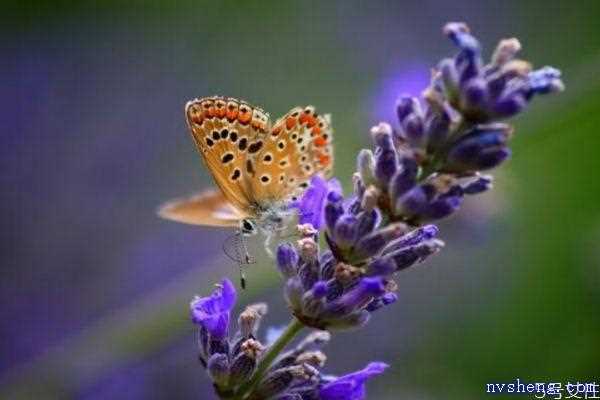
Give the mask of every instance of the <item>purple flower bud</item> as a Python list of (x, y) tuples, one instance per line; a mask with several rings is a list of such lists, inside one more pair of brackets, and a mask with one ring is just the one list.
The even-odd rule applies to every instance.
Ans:
[(334, 233), (333, 237), (336, 243), (339, 247), (350, 247), (356, 241), (357, 235), (357, 230), (358, 226), (356, 217), (350, 214), (343, 214), (338, 220), (335, 226)]
[(334, 272), (336, 260), (333, 256), (332, 252), (328, 251), (323, 253), (320, 260), (321, 271), (320, 274), (322, 279), (327, 280), (332, 278)]
[(297, 376), (301, 376), (302, 374), (303, 366), (294, 365), (292, 366), (280, 369), (270, 372), (256, 390), (256, 392), (253, 396), (253, 398), (260, 399), (268, 399), (282, 392), (288, 388)]
[(355, 250), (356, 254), (361, 258), (367, 258), (375, 255), (381, 251), (387, 244), (406, 233), (407, 229), (406, 225), (402, 223), (397, 223), (395, 224), (389, 225), (383, 228), (373, 232), (363, 237), (356, 243)]
[(483, 108), (487, 102), (488, 95), (486, 82), (481, 78), (475, 78), (466, 83), (463, 90), (464, 102), (464, 106), (468, 108)]
[(328, 193), (336, 187), (339, 187), (339, 183), (334, 179), (328, 182), (318, 175), (314, 175), (311, 180), (309, 186), (304, 192), (298, 206), (299, 210), (299, 224), (311, 224), (317, 231), (323, 224), (323, 218), (325, 204)]
[(396, 272), (396, 264), (392, 259), (383, 257), (378, 257), (368, 264), (366, 272), (366, 276), (389, 276)]
[(352, 289), (334, 301), (326, 305), (326, 309), (325, 314), (331, 317), (336, 316), (340, 317), (344, 315), (348, 314), (354, 310), (364, 307), (373, 297), (381, 296), (385, 291), (385, 285), (381, 277), (369, 277), (361, 279), (359, 283)]
[(482, 152), (476, 160), (475, 164), (479, 170), (484, 170), (491, 169), (497, 166), (510, 157), (511, 153), (510, 149), (506, 147), (501, 147), (494, 149), (487, 149)]
[(256, 367), (257, 362), (256, 357), (251, 356), (245, 352), (241, 352), (232, 362), (230, 373), (230, 383), (235, 384), (243, 382), (247, 380), (251, 376), (254, 371)]
[(415, 185), (418, 171), (418, 166), (416, 162), (413, 158), (405, 157), (401, 159), (400, 168), (393, 178), (390, 187), (390, 192), (392, 199), (396, 199)]
[(396, 264), (396, 268), (398, 271), (409, 267), (417, 262), (421, 262), (429, 256), (436, 253), (443, 247), (444, 243), (438, 239), (434, 239), (414, 246), (407, 247), (391, 253), (386, 256), (394, 260)]
[(302, 305), (302, 299), (304, 292), (304, 286), (302, 282), (299, 277), (292, 277), (287, 280), (284, 287), (284, 295), (287, 302), (293, 310), (300, 310)]
[(217, 353), (221, 353), (225, 354), (229, 353), (229, 342), (224, 338), (216, 338), (212, 337), (208, 339), (206, 354), (211, 355)]
[(395, 205), (395, 213), (398, 214), (410, 216), (418, 214), (424, 209), (428, 202), (428, 197), (426, 192), (423, 186), (419, 185), (414, 187), (405, 193), (396, 200)]
[(505, 145), (510, 135), (510, 131), (508, 126), (500, 124), (477, 128), (456, 142), (448, 153), (445, 170), (455, 172), (461, 172), (485, 169), (490, 168), (497, 165), (506, 158), (507, 154)]
[(443, 28), (443, 33), (451, 39), (458, 47), (463, 48), (473, 48), (478, 46), (473, 46), (472, 42), (469, 36), (472, 38), (470, 31), (468, 27), (465, 23), (461, 22), (448, 22)]
[(277, 265), (279, 272), (285, 277), (291, 277), (297, 273), (297, 265), (299, 257), (297, 252), (295, 248), (292, 244), (288, 243), (284, 243), (278, 246), (276, 255)]
[(434, 225), (425, 225), (409, 232), (390, 243), (384, 250), (383, 254), (387, 254), (405, 247), (412, 246), (416, 245), (424, 241), (430, 240), (436, 236), (439, 232), (438, 228)]
[(527, 101), (524, 96), (521, 92), (513, 92), (512, 94), (504, 96), (496, 100), (494, 104), (492, 109), (494, 113), (500, 117), (510, 117), (515, 115), (521, 112), (527, 105)]
[(416, 98), (408, 96), (401, 96), (397, 102), (396, 106), (396, 110), (399, 122), (403, 124), (405, 119), (410, 115), (415, 113), (418, 109), (418, 101)]
[(427, 149), (429, 153), (434, 152), (444, 144), (448, 136), (451, 122), (450, 116), (446, 110), (441, 111), (431, 111), (429, 112), (425, 122), (425, 131), (427, 138)]
[(319, 399), (324, 400), (362, 400), (366, 399), (366, 391), (365, 384), (367, 380), (383, 373), (388, 366), (387, 364), (379, 362), (374, 362), (369, 364), (364, 369), (335, 379), (319, 388)]
[(344, 286), (342, 282), (340, 280), (336, 279), (332, 279), (328, 281), (327, 300), (328, 301), (334, 300), (342, 295), (344, 290)]
[(411, 114), (405, 118), (402, 125), (402, 130), (405, 136), (413, 146), (419, 146), (423, 143), (424, 131), (424, 126), (423, 119), (419, 115), (415, 114)]
[(378, 154), (376, 158), (375, 171), (375, 175), (379, 182), (386, 188), (389, 181), (395, 173), (398, 167), (397, 154), (394, 149), (382, 149), (382, 151)]
[(217, 287), (209, 297), (200, 298), (195, 296), (190, 305), (192, 321), (206, 329), (210, 334), (212, 338), (218, 339), (222, 339), (227, 336), (229, 323), (230, 312), (236, 301), (236, 291), (231, 281), (227, 279), (223, 279), (221, 285), (217, 285)]
[(207, 363), (207, 371), (209, 375), (216, 385), (220, 386), (226, 384), (229, 377), (229, 363), (228, 358), (226, 354), (218, 353), (214, 353), (209, 359)]
[(319, 266), (317, 260), (313, 259), (302, 264), (299, 269), (298, 275), (300, 278), (304, 288), (306, 290), (310, 289), (319, 279)]
[(370, 312), (373, 312), (387, 305), (392, 304), (396, 302), (398, 298), (395, 293), (389, 292), (378, 298), (373, 300), (367, 305), (366, 310)]
[(325, 208), (325, 221), (327, 228), (330, 232), (334, 232), (335, 226), (338, 220), (343, 214), (344, 210), (342, 202), (343, 199), (340, 193), (334, 192), (330, 192), (327, 198), (327, 202)]
[(317, 281), (313, 286), (311, 290), (312, 290), (312, 295), (315, 299), (319, 299), (323, 298), (327, 294), (328, 288), (327, 282), (323, 281)]
[(560, 79), (561, 73), (559, 69), (547, 66), (538, 70), (530, 72), (528, 75), (528, 82), (530, 90), (528, 96), (530, 97), (534, 94), (545, 94), (564, 90), (564, 85)]
[(442, 197), (430, 203), (425, 209), (423, 213), (423, 217), (428, 220), (434, 220), (441, 219), (457, 211), (462, 203), (462, 196), (445, 196), (447, 197)]
[(367, 211), (360, 212), (357, 217), (357, 237), (361, 238), (370, 233), (378, 226), (381, 220), (381, 215), (378, 209), (373, 208)]
[(328, 286), (327, 282), (323, 281), (317, 281), (308, 292), (306, 292), (303, 298), (303, 314), (313, 316), (317, 314), (322, 310), (324, 302), (323, 299), (327, 295), (328, 291)]
[(394, 149), (394, 146), (392, 136), (393, 131), (390, 125), (386, 123), (382, 122), (377, 125), (371, 128), (371, 135), (372, 135), (376, 145), (381, 148), (386, 150), (389, 149)]
[(464, 194), (472, 195), (481, 193), (491, 189), (492, 187), (492, 183), (493, 179), (491, 175), (482, 175), (476, 179), (466, 183), (463, 187)]

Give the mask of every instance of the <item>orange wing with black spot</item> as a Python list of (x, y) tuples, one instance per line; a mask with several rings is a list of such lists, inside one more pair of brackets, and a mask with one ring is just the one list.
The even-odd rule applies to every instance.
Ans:
[(280, 201), (300, 194), (304, 189), (313, 175), (320, 173), (325, 177), (329, 177), (332, 171), (333, 160), (332, 132), (329, 115), (322, 116), (317, 114), (313, 106), (294, 108), (276, 122), (268, 134), (260, 138), (260, 148), (254, 152), (249, 151), (247, 162), (251, 168), (248, 175), (250, 191), (256, 199), (265, 202)]
[(257, 143), (262, 143), (262, 138), (270, 131), (269, 116), (262, 110), (237, 99), (220, 97), (209, 97), (188, 102), (185, 109), (187, 122), (195, 142), (207, 167), (224, 196), (240, 213), (253, 216), (255, 200), (255, 196), (245, 177), (247, 166), (246, 161), (247, 155), (256, 152)]

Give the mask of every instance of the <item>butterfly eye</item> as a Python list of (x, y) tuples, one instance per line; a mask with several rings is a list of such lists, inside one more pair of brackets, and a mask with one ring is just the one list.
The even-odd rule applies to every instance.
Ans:
[(253, 223), (246, 219), (243, 219), (241, 223), (241, 229), (243, 234), (248, 235), (252, 235), (256, 232), (255, 227)]

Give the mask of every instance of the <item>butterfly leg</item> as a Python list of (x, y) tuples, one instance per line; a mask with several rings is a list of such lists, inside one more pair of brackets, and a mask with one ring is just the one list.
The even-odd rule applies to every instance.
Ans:
[(246, 289), (246, 279), (244, 271), (244, 266), (250, 264), (251, 258), (248, 252), (246, 243), (246, 239), (244, 235), (240, 232), (238, 232), (239, 237), (241, 246), (243, 251), (243, 258), (239, 257), (240, 263), (239, 261), (240, 284), (242, 289)]
[(274, 242), (274, 238), (275, 234), (273, 232), (269, 232), (266, 236), (265, 243), (264, 241), (264, 246), (265, 250), (269, 257), (274, 258), (274, 255), (272, 250), (271, 247)]

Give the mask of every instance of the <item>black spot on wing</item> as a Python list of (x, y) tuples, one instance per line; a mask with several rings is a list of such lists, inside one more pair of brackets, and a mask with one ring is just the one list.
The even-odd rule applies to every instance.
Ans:
[(263, 144), (263, 142), (259, 140), (251, 144), (248, 148), (248, 152), (251, 154), (253, 154), (257, 152), (262, 148)]

